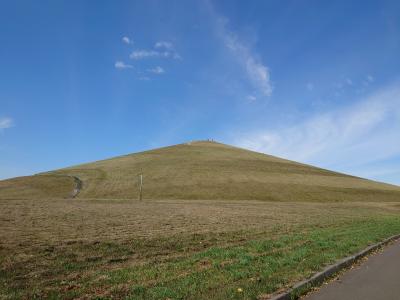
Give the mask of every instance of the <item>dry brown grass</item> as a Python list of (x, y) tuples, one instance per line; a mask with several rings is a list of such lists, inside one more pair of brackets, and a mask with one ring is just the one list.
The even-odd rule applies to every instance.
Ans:
[[(62, 295), (63, 282), (79, 282), (80, 289), (87, 280), (96, 280), (105, 272), (149, 264), (168, 262), (172, 259), (182, 259), (214, 247), (235, 247), (253, 240), (267, 239), (275, 239), (287, 234), (310, 232), (319, 228), (346, 228), (347, 224), (372, 218), (398, 217), (400, 213), (399, 203), (356, 202), (344, 203), (317, 203), (246, 201), (192, 201), (170, 200), (160, 201), (96, 200), (2, 200), (0, 205), (0, 296), (10, 295), (14, 292), (32, 296), (33, 289), (44, 297), (49, 288), (57, 290), (58, 296)], [(103, 292), (93, 290), (89, 292), (90, 298)], [(112, 294), (112, 284), (106, 292)]]
[[(193, 142), (129, 155), (68, 168), (48, 173), (46, 175), (71, 175), (79, 177), (83, 182), (83, 188), (77, 198), (108, 199), (132, 199), (138, 197), (138, 174), (143, 173), (144, 179), (143, 196), (147, 199), (243, 199), (279, 201), (400, 201), (400, 187), (376, 182), (329, 171), (266, 155), (213, 142)], [(54, 183), (43, 187), (40, 191), (36, 189), (29, 193), (19, 193), (28, 185), (24, 182), (30, 180), (30, 176), (16, 180), (8, 180), (9, 189), (1, 188), (4, 183), (0, 183), (0, 198), (29, 198), (31, 194), (41, 196), (65, 197), (66, 192), (61, 190), (57, 196), (54, 187), (59, 185), (60, 177), (54, 177)], [(41, 177), (35, 176), (35, 180)]]
[[(43, 174), (0, 181), (0, 281), (0, 299), (19, 299), (46, 298), (59, 299), (111, 297), (137, 299), (199, 299), (254, 298), (261, 293), (275, 291), (314, 272), (324, 265), (400, 230), (400, 187), (370, 181), (216, 143), (197, 142), (158, 149), (64, 169)], [(137, 176), (141, 171), (144, 175), (144, 201), (126, 200), (136, 198), (138, 193)], [(69, 199), (76, 184), (71, 176), (78, 176), (83, 182), (83, 188), (76, 199)], [(237, 296), (237, 285), (244, 287), (244, 292)]]
[(48, 175), (26, 176), (0, 181), (0, 199), (37, 199), (60, 198), (70, 198), (76, 185), (73, 178), (68, 176), (53, 174), (55, 175)]
[(149, 199), (242, 199), (292, 201), (335, 201), (348, 200), (359, 201), (390, 200), (395, 201), (400, 199), (400, 188), (329, 171), (234, 147), (212, 142), (195, 142), (189, 144), (185, 144), (153, 150), (83, 165), (58, 171), (57, 173), (75, 175), (81, 178), (84, 183), (84, 188), (78, 197), (85, 198), (136, 198), (138, 193), (137, 175), (142, 172), (144, 176), (144, 198)]
[(0, 201), (0, 245), (4, 248), (13, 248), (22, 244), (31, 247), (75, 241), (92, 242), (97, 240), (108, 241), (125, 241), (138, 238), (155, 238), (179, 235), (188, 235), (231, 232), (240, 230), (259, 231), (264, 231), (277, 226), (307, 225), (311, 224), (332, 223), (337, 221), (375, 214), (396, 214), (400, 211), (400, 207), (395, 203), (377, 203), (373, 202), (359, 203), (316, 203), (245, 201), (217, 201), (195, 200), (191, 201), (177, 200), (130, 201), (124, 200), (71, 200), (20, 200)]

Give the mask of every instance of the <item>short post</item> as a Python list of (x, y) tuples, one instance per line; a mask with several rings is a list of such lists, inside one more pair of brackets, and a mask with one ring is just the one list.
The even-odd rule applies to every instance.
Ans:
[(143, 180), (143, 176), (141, 173), (139, 176), (139, 201), (142, 201), (142, 190)]

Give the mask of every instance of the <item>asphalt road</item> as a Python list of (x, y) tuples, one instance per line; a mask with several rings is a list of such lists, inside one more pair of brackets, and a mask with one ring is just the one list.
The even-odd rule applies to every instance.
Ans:
[(369, 257), (368, 260), (339, 276), (338, 280), (334, 280), (324, 285), (318, 290), (302, 298), (305, 300), (377, 300), (383, 299), (388, 300), (400, 300), (400, 239), (395, 242), (385, 247), (383, 251)]

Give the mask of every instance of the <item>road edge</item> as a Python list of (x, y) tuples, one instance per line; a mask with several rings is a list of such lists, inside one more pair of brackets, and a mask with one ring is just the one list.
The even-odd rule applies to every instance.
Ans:
[(326, 280), (330, 278), (335, 274), (344, 269), (350, 266), (362, 258), (391, 242), (395, 240), (400, 239), (400, 234), (396, 234), (378, 243), (374, 244), (355, 254), (345, 258), (327, 267), (323, 270), (315, 274), (308, 279), (299, 282), (293, 285), (291, 288), (284, 292), (277, 294), (271, 296), (268, 300), (290, 300), (297, 299), (312, 288), (320, 285)]

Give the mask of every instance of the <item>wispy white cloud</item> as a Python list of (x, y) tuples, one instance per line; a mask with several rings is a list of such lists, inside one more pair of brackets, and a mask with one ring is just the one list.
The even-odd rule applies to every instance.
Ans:
[(168, 52), (171, 54), (169, 54), (171, 58), (178, 60), (181, 60), (182, 58), (180, 54), (174, 51), (175, 52), (170, 53), (172, 52)]
[(147, 58), (168, 58), (179, 59), (181, 58), (179, 54), (173, 51), (165, 51), (147, 50), (135, 50), (130, 54), (130, 58), (135, 60), (139, 60)]
[(116, 61), (114, 66), (116, 67), (114, 68), (121, 69), (126, 69), (133, 68), (133, 66), (129, 64), (127, 64), (122, 61)]
[(146, 58), (157, 57), (163, 56), (162, 55), (162, 53), (157, 51), (151, 50), (135, 50), (130, 54), (130, 58), (133, 59), (138, 60)]
[(130, 54), (130, 58), (135, 60), (139, 60), (149, 58), (164, 58), (181, 59), (181, 57), (179, 53), (175, 51), (173, 44), (170, 42), (162, 41), (160, 41), (156, 43), (155, 42), (154, 49), (139, 49), (135, 50)]
[[(138, 61), (146, 59), (181, 59), (181, 57), (175, 49), (174, 45), (170, 42), (166, 41), (159, 41), (154, 44), (153, 49), (136, 49), (131, 52), (129, 56), (130, 59)], [(147, 81), (151, 79), (149, 76), (150, 74), (159, 75), (165, 73), (165, 70), (161, 66), (157, 66), (153, 68), (145, 69), (141, 70), (140, 63), (134, 67), (138, 75), (137, 79)], [(130, 69), (134, 66), (123, 61), (116, 61), (114, 65), (116, 69)], [(122, 39), (123, 42), (127, 44), (133, 44), (133, 41), (129, 37), (125, 36)]]
[(253, 86), (261, 96), (271, 96), (273, 88), (270, 78), (270, 72), (267, 66), (262, 61), (259, 55), (239, 38), (239, 36), (232, 31), (228, 29), (228, 19), (217, 14), (210, 3), (208, 2), (209, 7), (216, 20), (216, 33), (226, 48), (232, 55), (237, 63), (243, 68), (249, 80)]
[(372, 75), (368, 74), (370, 75), (365, 76), (365, 78), (363, 82), (363, 85), (366, 87), (370, 86), (375, 80), (375, 79)]
[(132, 41), (129, 37), (125, 36), (123, 37), (122, 38), (122, 42), (126, 44), (133, 44), (133, 39)]
[(164, 51), (160, 53), (165, 56), (163, 57), (167, 57), (175, 59), (181, 59), (181, 58), (180, 54), (176, 51), (174, 46), (171, 42), (165, 41), (160, 41), (155, 43), (154, 48), (161, 51)]
[(8, 117), (2, 117), (4, 118), (0, 118), (0, 131), (6, 129), (10, 128), (14, 126), (14, 122), (12, 118)]
[(160, 42), (156, 42), (155, 46), (153, 47), (157, 49), (161, 49), (172, 50), (174, 48), (172, 43), (171, 42), (163, 41), (158, 41)]
[(350, 172), (358, 167), (367, 165), (381, 160), (385, 160), (400, 156), (400, 88), (398, 84), (384, 89), (363, 99), (359, 102), (349, 107), (344, 107), (335, 111), (318, 114), (291, 126), (284, 126), (277, 129), (266, 128), (243, 133), (233, 142), (237, 145), (258, 151), (299, 161)]
[(147, 70), (147, 71), (154, 74), (161, 74), (165, 73), (165, 71), (162, 67), (158, 66), (155, 67)]
[(257, 100), (257, 99), (258, 98), (253, 95), (249, 95), (246, 97), (249, 102), (253, 102)]

